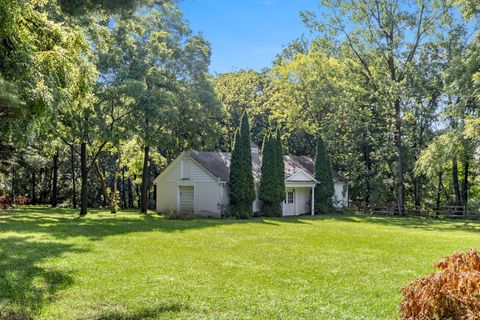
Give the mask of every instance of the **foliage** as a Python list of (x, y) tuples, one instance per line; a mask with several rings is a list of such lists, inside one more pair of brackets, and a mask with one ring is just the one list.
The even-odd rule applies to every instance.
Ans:
[(11, 207), (15, 205), (25, 205), (29, 203), (30, 199), (26, 197), (23, 196), (11, 197), (7, 195), (3, 195), (5, 196), (0, 196), (0, 209), (6, 209)]
[(395, 190), (396, 202), (400, 214), (402, 214), (407, 194), (407, 181), (405, 173), (409, 170), (407, 162), (409, 156), (406, 152), (404, 133), (404, 109), (411, 96), (405, 95), (411, 82), (407, 80), (415, 69), (415, 65), (422, 59), (420, 55), (428, 40), (451, 21), (451, 2), (430, 0), (422, 1), (407, 0), (398, 2), (387, 0), (368, 0), (359, 5), (354, 1), (322, 1), (329, 12), (325, 18), (317, 19), (314, 12), (304, 12), (302, 16), (310, 30), (318, 33), (325, 39), (331, 39), (343, 55), (355, 61), (359, 67), (358, 71), (364, 79), (365, 86), (369, 93), (365, 100), (365, 104), (375, 107), (379, 105), (385, 106), (385, 115), (388, 125), (385, 129), (393, 138), (386, 140), (391, 158), (388, 165), (390, 177), (393, 181), (392, 186)]
[(475, 15), (480, 13), (480, 4), (475, 0), (455, 0), (454, 3), (460, 6), (461, 11), (463, 15), (467, 18), (471, 18)]
[(275, 135), (272, 136), (274, 151), (275, 160), (274, 163), (274, 173), (276, 190), (275, 191), (276, 199), (280, 204), (279, 211), (278, 215), (282, 215), (282, 208), (281, 204), (285, 197), (285, 169), (284, 156), (283, 149), (280, 137), (279, 131), (277, 131)]
[[(33, 0), (0, 1), (0, 192), (29, 196), (36, 190), (38, 201), (45, 203), (53, 194), (53, 160), (58, 153), (59, 198), (65, 205), (76, 203), (78, 176), (89, 189), (82, 188), (82, 206), (103, 206), (120, 196), (123, 207), (136, 206), (140, 193), (144, 211), (151, 203), (154, 177), (185, 149), (231, 151), (235, 132), (245, 109), (248, 114), (252, 141), (258, 144), (277, 129), (285, 154), (315, 156), (316, 136), (322, 135), (333, 170), (350, 178), (349, 200), (366, 206), (396, 202), (398, 206), (435, 207), (454, 204), (474, 208), (480, 204), (479, 155), (480, 38), (478, 31), (478, 0), (410, 0), (322, 1), (321, 17), (314, 12), (303, 12), (302, 17), (313, 36), (299, 38), (286, 45), (274, 60), (271, 68), (260, 71), (242, 70), (216, 75), (208, 74), (211, 46), (201, 35), (192, 33), (175, 1)], [(276, 184), (280, 193), (283, 181)], [(35, 157), (24, 156), (34, 152)]]
[(242, 117), (240, 127), (236, 132), (233, 149), (231, 154), (230, 175), (229, 188), (230, 210), (230, 214), (238, 218), (246, 219), (250, 217), (252, 213), (252, 206), (256, 196), (252, 170), (252, 160), (251, 147), (250, 132), (247, 112), (245, 111)]
[(269, 106), (266, 102), (268, 99), (270, 92), (268, 74), (258, 72), (251, 70), (241, 70), (237, 72), (228, 72), (215, 77), (213, 81), (215, 92), (222, 107), (222, 116), (219, 120), (221, 127), (220, 147), (224, 150), (229, 150), (233, 146), (234, 132), (234, 128), (239, 127), (244, 109), (248, 112), (251, 125), (251, 131), (252, 141), (258, 144), (262, 141), (269, 127)]
[[(90, 49), (81, 30), (69, 19), (62, 16), (61, 7), (58, 1), (52, 0), (38, 0), (18, 1), (0, 1), (0, 10), (2, 18), (0, 22), (0, 37), (2, 41), (0, 48), (0, 75), (2, 96), (0, 136), (0, 154), (5, 147), (15, 142), (15, 148), (21, 148), (23, 142), (32, 138), (37, 128), (47, 127), (52, 124), (51, 120), (43, 121), (45, 116), (56, 109), (59, 104), (68, 104), (75, 92), (73, 88), (78, 85), (76, 78), (79, 74), (89, 74), (82, 62), (89, 53)], [(9, 96), (5, 96), (4, 92), (10, 92)], [(10, 156), (16, 154), (11, 151)], [(6, 116), (10, 119), (1, 119)]]
[[(128, 138), (137, 137), (144, 151), (142, 170), (141, 174), (142, 212), (147, 211), (146, 194), (151, 187), (148, 172), (150, 149), (154, 148), (164, 151), (166, 157), (180, 152), (179, 146), (195, 145), (195, 139), (201, 139), (197, 143), (205, 146), (211, 143), (212, 134), (208, 124), (209, 115), (215, 113), (214, 97), (207, 76), (210, 53), (209, 43), (198, 35), (192, 35), (178, 8), (168, 3), (163, 3), (150, 8), (147, 13), (141, 12), (135, 13), (131, 19), (120, 19), (111, 30), (99, 27), (99, 34), (110, 33), (102, 43), (99, 68), (102, 72), (102, 91), (106, 109), (116, 105), (120, 115), (116, 117), (126, 124), (119, 123), (120, 127), (128, 127)], [(173, 134), (180, 131), (181, 135)]]
[(315, 179), (320, 182), (316, 186), (314, 191), (315, 211), (319, 213), (328, 213), (332, 208), (332, 198), (334, 194), (334, 188), (331, 165), (329, 157), (322, 138), (319, 136), (317, 139), (317, 143), (315, 161)]
[(426, 277), (420, 278), (414, 281), (408, 286), (402, 289), (404, 297), (400, 305), (402, 319), (476, 319), (480, 317), (480, 306), (479, 302), (480, 292), (480, 254), (476, 249), (472, 249), (466, 252), (458, 252), (441, 260), (434, 265), (439, 271)]
[(262, 148), (262, 156), (261, 177), (259, 185), (259, 198), (262, 202), (262, 213), (266, 215), (278, 216), (282, 216), (282, 202), (285, 196), (284, 169), (283, 154), (279, 139), (272, 133), (265, 136)]

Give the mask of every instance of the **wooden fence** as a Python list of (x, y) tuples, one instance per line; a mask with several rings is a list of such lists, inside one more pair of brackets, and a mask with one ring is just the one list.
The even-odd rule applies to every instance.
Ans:
[(443, 206), (438, 208), (425, 206), (405, 206), (401, 214), (397, 204), (371, 204), (367, 205), (363, 204), (356, 204), (354, 203), (350, 205), (353, 209), (366, 214), (398, 215), (409, 216), (419, 216), (431, 218), (450, 218), (473, 219), (480, 219), (480, 208), (468, 208), (464, 206)]

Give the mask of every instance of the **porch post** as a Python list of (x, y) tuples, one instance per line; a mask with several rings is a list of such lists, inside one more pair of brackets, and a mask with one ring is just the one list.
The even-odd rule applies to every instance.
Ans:
[(312, 187), (311, 190), (311, 214), (313, 217), (314, 213), (314, 187)]

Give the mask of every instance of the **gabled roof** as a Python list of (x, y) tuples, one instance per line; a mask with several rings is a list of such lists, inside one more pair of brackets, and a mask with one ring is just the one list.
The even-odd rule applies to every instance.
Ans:
[[(229, 181), (229, 173), (231, 154), (224, 152), (209, 152), (187, 151), (184, 153), (191, 158), (219, 180), (227, 182)], [(311, 158), (304, 156), (298, 156), (284, 155), (285, 173), (286, 180), (287, 179), (301, 169), (313, 177), (314, 175), (314, 162)], [(252, 166), (253, 176), (256, 181), (260, 180), (261, 172), (261, 166), (262, 162), (261, 157), (258, 153), (252, 153)], [(334, 182), (338, 182), (349, 183), (349, 180), (337, 173), (333, 171), (333, 178)]]

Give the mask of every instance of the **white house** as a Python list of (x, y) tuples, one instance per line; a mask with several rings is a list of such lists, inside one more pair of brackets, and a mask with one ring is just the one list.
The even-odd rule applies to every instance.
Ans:
[[(198, 216), (221, 217), (229, 205), (229, 192), (228, 187), (229, 179), (230, 153), (218, 152), (208, 152), (186, 151), (181, 154), (153, 181), (156, 186), (156, 211), (160, 213), (173, 212), (191, 212)], [(285, 155), (284, 159), (285, 167), (285, 199), (283, 203), (283, 215), (288, 216), (308, 214), (313, 214), (314, 209), (312, 205), (313, 190), (316, 184), (321, 182), (314, 179), (314, 163), (311, 158), (303, 156), (295, 156)], [(333, 201), (335, 207), (340, 208), (348, 206), (348, 180), (335, 172), (333, 173), (335, 193)], [(258, 196), (258, 187), (261, 171), (261, 157), (258, 152), (258, 147), (252, 145), (252, 158), (253, 174)], [(253, 205), (253, 212), (260, 211), (260, 201), (257, 197)]]

